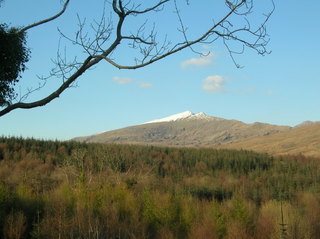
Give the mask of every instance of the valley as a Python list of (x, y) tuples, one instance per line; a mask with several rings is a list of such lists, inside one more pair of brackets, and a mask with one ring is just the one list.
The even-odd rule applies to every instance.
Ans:
[(319, 238), (320, 206), (320, 158), (301, 156), (283, 156), (279, 157), (243, 150), (196, 148), (143, 146), (122, 144), (107, 144), (49, 141), (16, 138), (0, 138), (0, 238), (24, 238), (28, 239), (45, 238), (95, 238), (99, 239), (118, 238), (165, 239), (169, 238), (186, 239), (208, 238), (213, 239), (242, 239), (303, 238), (307, 235), (313, 235), (307, 238)]
[(259, 123), (248, 124), (235, 120), (228, 120), (188, 111), (178, 114), (150, 121), (139, 125), (88, 136), (80, 137), (67, 141), (53, 141), (6, 137), (0, 137), (0, 236), (7, 239), (16, 238), (36, 239), (43, 238), (94, 238), (98, 239), (117, 238), (165, 239), (169, 238), (186, 239), (235, 239), (320, 238), (320, 156), (319, 152), (320, 132), (320, 123), (308, 122), (295, 127), (281, 126)]

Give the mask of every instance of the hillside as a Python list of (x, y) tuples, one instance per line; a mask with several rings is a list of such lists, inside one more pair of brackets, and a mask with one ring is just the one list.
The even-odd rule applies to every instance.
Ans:
[(115, 143), (138, 144), (148, 145), (169, 146), (212, 146), (223, 145), (237, 142), (255, 137), (270, 135), (280, 132), (286, 131), (290, 129), (290, 127), (273, 125), (261, 123), (246, 124), (240, 121), (234, 120), (228, 120), (220, 118), (208, 116), (203, 113), (194, 114), (188, 111), (164, 118), (152, 121), (139, 125), (115, 130), (89, 136), (75, 138), (74, 140), (82, 142)]
[(195, 148), (142, 146), (111, 144), (89, 144), (74, 142), (42, 141), (30, 139), (0, 137), (0, 238), (48, 239), (67, 238), (94, 238), (98, 239), (115, 238), (164, 239), (172, 238), (183, 239), (207, 238), (212, 239), (247, 239), (282, 238), (280, 223), (286, 223), (287, 238), (306, 238), (305, 235), (314, 235), (307, 238), (320, 238), (319, 224), (320, 220), (319, 186), (320, 178), (320, 159), (295, 156), (279, 158), (250, 151), (203, 148)]
[(283, 154), (299, 154), (301, 153), (308, 156), (320, 156), (320, 123), (307, 124), (303, 124), (286, 131), (271, 135), (263, 137), (257, 137), (246, 140), (239, 142), (233, 143), (224, 147), (228, 148), (239, 149), (245, 149), (252, 150), (260, 152), (265, 152), (278, 155)]

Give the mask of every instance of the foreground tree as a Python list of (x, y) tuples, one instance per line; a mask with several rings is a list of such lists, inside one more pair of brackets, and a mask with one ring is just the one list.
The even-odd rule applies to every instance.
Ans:
[[(216, 19), (212, 16), (213, 20), (204, 31), (200, 33), (191, 40), (187, 34), (187, 28), (180, 13), (179, 4), (191, 5), (188, 0), (159, 0), (147, 1), (114, 0), (105, 2), (104, 11), (100, 20), (90, 24), (93, 35), (88, 34), (85, 21), (78, 18), (78, 29), (73, 37), (69, 37), (60, 31), (61, 35), (75, 45), (80, 46), (86, 55), (81, 54), (82, 61), (77, 57), (70, 61), (58, 50), (55, 66), (48, 78), (42, 79), (57, 78), (61, 80), (60, 86), (47, 96), (33, 102), (25, 102), (27, 96), (35, 90), (40, 90), (44, 84), (35, 89), (29, 89), (26, 95), (17, 97), (13, 90), (1, 105), (0, 117), (16, 109), (29, 109), (45, 105), (61, 95), (67, 89), (82, 75), (88, 70), (100, 62), (105, 61), (117, 68), (131, 70), (145, 67), (182, 50), (189, 48), (197, 54), (202, 54), (195, 51), (193, 47), (198, 44), (211, 44), (218, 40), (222, 40), (235, 64), (239, 67), (235, 61), (233, 55), (243, 53), (245, 48), (250, 48), (262, 55), (268, 53), (266, 49), (269, 39), (266, 30), (266, 24), (270, 17), (274, 8), (262, 15), (263, 19), (259, 17), (260, 24), (250, 24), (250, 16), (254, 11), (254, 0), (224, 0), (226, 13)], [(177, 17), (177, 21), (180, 27), (176, 31), (181, 34), (180, 40), (176, 41), (165, 36), (161, 38), (157, 33), (156, 22), (149, 24), (147, 20), (162, 11), (166, 11), (169, 6), (173, 8)], [(123, 44), (135, 52), (134, 59), (127, 64), (122, 64), (113, 57)], [(17, 30), (17, 34), (24, 34), (30, 29), (54, 20), (62, 15), (67, 8), (70, 0), (66, 0), (62, 9), (57, 15)], [(141, 24), (128, 32), (125, 28), (133, 19), (145, 18)], [(114, 22), (111, 18), (106, 18), (108, 9), (116, 17)], [(6, 79), (0, 78), (1, 84)], [(165, 21), (165, 18), (158, 21)], [(16, 102), (12, 104), (14, 98)], [(238, 48), (234, 47), (236, 43)], [(15, 83), (18, 81), (16, 77)]]
[(29, 59), (29, 51), (26, 47), (26, 41), (25, 36), (27, 35), (23, 32), (19, 32), (18, 28), (8, 28), (8, 26), (4, 24), (0, 24), (0, 57), (1, 61), (0, 68), (0, 106), (10, 106), (11, 102), (16, 96), (14, 89), (14, 85), (20, 80), (21, 74), (26, 68), (25, 64)]

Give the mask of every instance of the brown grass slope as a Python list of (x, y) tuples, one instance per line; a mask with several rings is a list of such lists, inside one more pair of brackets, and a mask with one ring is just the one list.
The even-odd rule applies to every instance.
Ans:
[(180, 120), (171, 122), (153, 123), (139, 125), (116, 130), (110, 131), (95, 135), (84, 137), (75, 138), (74, 140), (85, 142), (112, 143), (140, 144), (147, 145), (170, 146), (212, 146), (223, 145), (237, 142), (259, 136), (270, 135), (290, 129), (290, 127), (273, 125), (260, 123), (246, 124), (242, 122), (234, 120), (227, 120), (219, 118), (211, 117), (211, 119)]
[(295, 127), (290, 129), (290, 130), (267, 136), (261, 137), (257, 137), (246, 140), (228, 145), (223, 147), (227, 148), (240, 149), (244, 149), (253, 150), (259, 152), (265, 152), (277, 155), (290, 154), (303, 154), (309, 156), (320, 156), (320, 123), (315, 123), (310, 125)]

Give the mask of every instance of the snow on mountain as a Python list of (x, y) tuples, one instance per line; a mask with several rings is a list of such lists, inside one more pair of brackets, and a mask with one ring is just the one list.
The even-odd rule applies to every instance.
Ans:
[(165, 122), (169, 122), (183, 120), (190, 120), (201, 119), (205, 119), (209, 120), (213, 119), (217, 120), (221, 118), (219, 118), (211, 117), (202, 112), (195, 114), (190, 111), (186, 111), (181, 113), (176, 114), (163, 118), (150, 121), (144, 123), (142, 124), (156, 123)]
[(207, 116), (205, 113), (201, 112), (200, 113), (194, 114), (190, 116), (190, 118), (195, 119), (219, 119), (219, 118)]
[(223, 145), (246, 140), (256, 137), (260, 137), (270, 135), (289, 130), (291, 127), (286, 127), (260, 123), (248, 124), (235, 120), (230, 120), (208, 116), (204, 113), (197, 113), (195, 114), (189, 111), (186, 111), (181, 113), (172, 115), (167, 117), (150, 121), (142, 124), (109, 131), (101, 134), (87, 136), (75, 138), (73, 140), (83, 142), (133, 144), (167, 146), (212, 146)]

